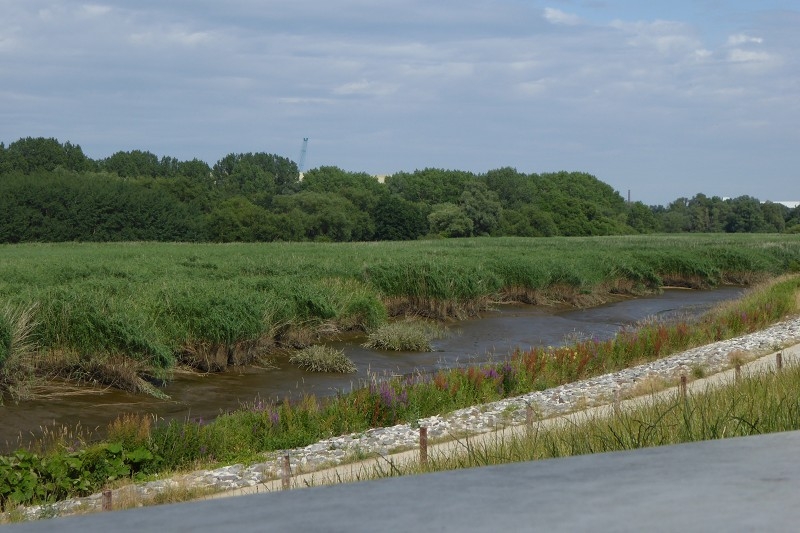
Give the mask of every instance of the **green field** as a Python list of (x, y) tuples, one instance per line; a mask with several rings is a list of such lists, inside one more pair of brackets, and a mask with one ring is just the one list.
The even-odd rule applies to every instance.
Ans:
[(539, 304), (558, 302), (589, 306), (606, 300), (614, 293), (635, 294), (658, 290), (663, 284), (702, 287), (727, 283), (742, 284), (800, 269), (800, 240), (794, 235), (703, 235), (566, 238), (486, 238), (370, 243), (175, 244), (161, 243), (84, 244), (80, 243), (0, 245), (0, 365), (5, 375), (0, 380), (7, 388), (11, 372), (33, 371), (136, 388), (139, 376), (164, 374), (179, 363), (207, 370), (222, 370), (229, 365), (249, 363), (280, 348), (312, 344), (319, 335), (354, 329), (370, 331), (397, 314), (413, 313), (440, 318), (465, 316), (498, 301), (515, 300)]

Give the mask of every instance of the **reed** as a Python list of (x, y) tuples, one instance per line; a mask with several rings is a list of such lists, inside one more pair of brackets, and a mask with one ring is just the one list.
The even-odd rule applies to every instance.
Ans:
[(444, 329), (434, 323), (411, 319), (407, 319), (386, 324), (369, 333), (367, 341), (363, 346), (372, 349), (396, 351), (411, 351), (428, 352), (432, 350), (431, 341), (444, 335)]
[(342, 350), (338, 350), (324, 345), (315, 345), (295, 352), (290, 356), (289, 362), (296, 365), (302, 369), (312, 372), (341, 373), (353, 373), (357, 372), (357, 368), (353, 361), (346, 356)]
[[(182, 244), (176, 243), (80, 243), (0, 245), (0, 308), (31, 309), (31, 338), (37, 342), (37, 358), (55, 354), (75, 354), (79, 359), (121, 357), (138, 362), (145, 373), (167, 376), (172, 367), (181, 363), (209, 372), (261, 359), (276, 349), (309, 346), (331, 333), (349, 330), (375, 331), (391, 316), (413, 315), (440, 318), (466, 317), (499, 301), (517, 300), (540, 304), (561, 303), (583, 306), (604, 302), (615, 295), (657, 292), (663, 284), (700, 287), (732, 282), (749, 283), (791, 271), (800, 263), (800, 242), (790, 235), (684, 235), (586, 238), (483, 238), (409, 242), (349, 243)], [(7, 349), (8, 320), (0, 318), (0, 351)]]

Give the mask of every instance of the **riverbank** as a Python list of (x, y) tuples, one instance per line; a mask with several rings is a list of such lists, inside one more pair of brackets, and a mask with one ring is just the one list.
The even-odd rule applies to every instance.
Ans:
[(595, 238), (483, 238), (393, 243), (280, 243), (215, 245), (150, 243), (0, 245), (0, 391), (14, 399), (25, 398), (38, 380), (57, 378), (71, 383), (105, 386), (157, 395), (177, 365), (213, 372), (261, 361), (278, 350), (310, 345), (334, 331), (371, 331), (393, 316), (412, 314), (434, 318), (465, 318), (499, 301), (541, 304), (566, 303), (579, 307), (595, 305), (619, 294), (642, 295), (669, 284), (697, 288), (732, 284), (743, 285), (800, 269), (800, 242), (788, 235), (690, 235), (682, 236), (651, 235)]
[[(529, 406), (533, 406), (539, 420), (556, 420), (570, 413), (583, 412), (588, 408), (609, 408), (616, 400), (648, 393), (651, 389), (674, 384), (681, 374), (689, 376), (697, 388), (725, 377), (724, 371), (733, 365), (732, 357), (739, 362), (753, 361), (744, 370), (773, 362), (775, 351), (781, 347), (785, 362), (800, 359), (800, 318), (792, 318), (754, 333), (688, 350), (642, 365), (549, 389), (455, 411), (450, 414), (419, 419), (418, 425), (428, 427), (428, 436), (433, 441), (450, 442), (449, 446), (458, 447), (465, 436), (489, 435), (496, 439), (495, 431), (524, 427)], [(396, 453), (417, 447), (419, 434), (415, 424), (402, 424), (329, 439), (301, 448), (289, 450), (294, 487), (359, 479), (375, 464), (417, 459), (417, 452)], [(217, 469), (199, 471), (150, 482), (114, 489), (113, 498), (119, 505), (136, 506), (152, 501), (171, 491), (217, 492), (220, 496), (279, 490), (285, 452), (266, 454), (264, 462), (248, 465), (232, 465)], [(56, 516), (100, 510), (101, 494), (69, 500), (46, 506), (33, 506), (24, 510), (27, 517)], [(432, 449), (431, 453), (446, 453), (447, 447), (438, 452)], [(692, 379), (699, 375), (709, 376), (701, 379)], [(623, 401), (618, 404), (622, 409), (627, 404)]]

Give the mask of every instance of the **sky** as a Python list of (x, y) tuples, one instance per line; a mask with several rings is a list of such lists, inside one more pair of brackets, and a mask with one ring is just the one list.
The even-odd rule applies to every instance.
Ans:
[(309, 138), (305, 169), (331, 164), (348, 171), (387, 174), (431, 167), (481, 172), (508, 166), (525, 173), (576, 171), (591, 173), (627, 197), (655, 206), (700, 193), (723, 197), (752, 196), (773, 202), (800, 199), (800, 0), (381, 0), (140, 0), (134, 1), (0, 0), (0, 140), (7, 145), (22, 137), (50, 137), (80, 145), (89, 158), (100, 159), (122, 150), (147, 150), (158, 155), (215, 162), (230, 153), (268, 152), (299, 161), (303, 138)]

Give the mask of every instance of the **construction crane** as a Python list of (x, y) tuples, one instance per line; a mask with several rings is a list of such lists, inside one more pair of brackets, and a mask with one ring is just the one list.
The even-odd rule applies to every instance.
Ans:
[(308, 143), (308, 137), (304, 137), (298, 162), (298, 169), (302, 179), (302, 175), (304, 168), (306, 156)]

